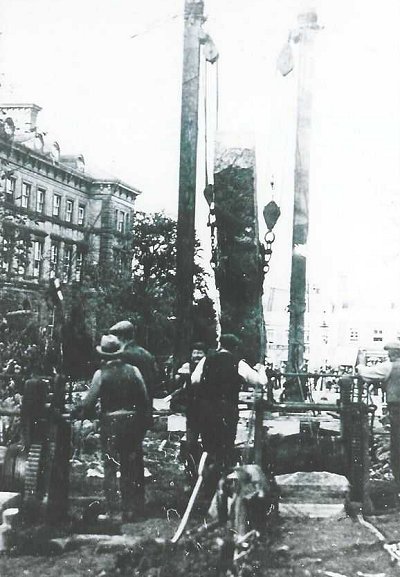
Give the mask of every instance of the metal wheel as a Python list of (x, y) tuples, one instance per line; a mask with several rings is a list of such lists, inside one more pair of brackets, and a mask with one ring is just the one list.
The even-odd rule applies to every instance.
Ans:
[(40, 478), (42, 454), (42, 444), (32, 444), (29, 450), (26, 463), (25, 475), (24, 496), (25, 501), (36, 501), (41, 498), (40, 491)]

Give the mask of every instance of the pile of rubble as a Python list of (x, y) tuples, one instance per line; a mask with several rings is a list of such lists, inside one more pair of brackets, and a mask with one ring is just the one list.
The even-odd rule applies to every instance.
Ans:
[(370, 478), (374, 481), (386, 481), (393, 482), (393, 477), (390, 462), (390, 425), (385, 418), (381, 421), (382, 427), (379, 431), (375, 431), (373, 440), (373, 444), (371, 454), (371, 459)]
[[(245, 575), (243, 563), (238, 567), (234, 560), (234, 552), (235, 546), (232, 532), (225, 527), (219, 527), (189, 538), (185, 538), (175, 544), (169, 541), (160, 539), (144, 541), (139, 543), (130, 550), (121, 553), (117, 556), (115, 569), (110, 573), (108, 577), (140, 577), (192, 577), (212, 577), (230, 574)], [(254, 568), (250, 566), (252, 576), (258, 575)]]

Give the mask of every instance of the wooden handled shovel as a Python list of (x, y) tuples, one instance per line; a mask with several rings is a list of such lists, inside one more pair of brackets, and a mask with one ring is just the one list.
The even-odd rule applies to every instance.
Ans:
[(203, 473), (208, 454), (207, 452), (203, 452), (200, 459), (198, 470), (198, 477), (190, 498), (187, 507), (176, 532), (171, 541), (172, 543), (176, 543), (180, 539), (188, 521), (190, 514), (203, 481)]

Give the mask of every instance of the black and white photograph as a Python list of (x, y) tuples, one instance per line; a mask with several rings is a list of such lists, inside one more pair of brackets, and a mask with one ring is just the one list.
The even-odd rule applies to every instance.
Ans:
[(394, 0), (29, 0), (0, 0), (0, 577), (395, 577), (400, 571), (400, 5)]

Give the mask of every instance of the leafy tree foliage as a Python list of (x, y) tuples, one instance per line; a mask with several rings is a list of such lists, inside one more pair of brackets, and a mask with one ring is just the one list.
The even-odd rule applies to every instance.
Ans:
[[(176, 221), (161, 212), (152, 213), (136, 212), (132, 223), (132, 270), (124, 273), (114, 271), (113, 275), (105, 275), (97, 267), (87, 264), (80, 298), (83, 310), (96, 309), (98, 337), (118, 320), (130, 319), (136, 327), (137, 341), (158, 356), (167, 356), (173, 352), (174, 343), (176, 247)], [(194, 333), (194, 339), (205, 339), (213, 341), (214, 321), (212, 304), (206, 295), (206, 274), (200, 264), (200, 250), (198, 244), (195, 262), (195, 282), (196, 304), (194, 308), (195, 316), (200, 317), (206, 309), (206, 319), (194, 321), (199, 330)]]

